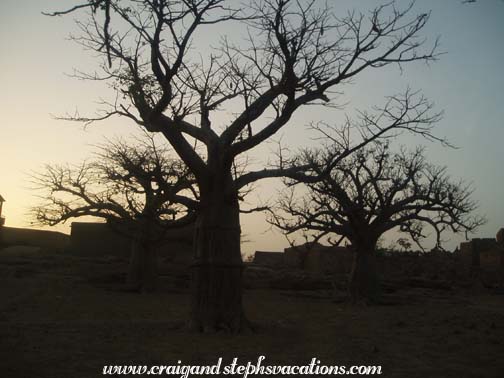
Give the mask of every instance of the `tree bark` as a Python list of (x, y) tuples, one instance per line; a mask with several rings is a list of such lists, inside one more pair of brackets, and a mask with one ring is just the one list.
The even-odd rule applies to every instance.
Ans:
[(244, 314), (242, 303), (242, 273), (243, 267), (240, 246), (240, 230), (238, 193), (227, 185), (216, 184), (210, 192), (201, 191), (201, 205), (195, 227), (194, 252), (194, 260), (192, 268), (192, 299), (190, 323), (190, 328), (199, 332), (212, 332), (221, 331), (237, 333), (247, 330), (250, 326)]
[(499, 230), (496, 235), (496, 240), (497, 244), (500, 254), (500, 262), (499, 271), (500, 275), (499, 280), (499, 284), (501, 288), (504, 288), (504, 228), (499, 229)]
[(365, 243), (355, 246), (355, 253), (353, 265), (350, 277), (349, 289), (352, 301), (357, 302), (376, 303), (379, 298), (379, 282), (376, 265), (376, 257), (375, 246), (371, 243)]
[(141, 292), (151, 292), (157, 289), (157, 256), (156, 249), (147, 242), (136, 237), (132, 242), (131, 258), (130, 261), (127, 281), (128, 289)]

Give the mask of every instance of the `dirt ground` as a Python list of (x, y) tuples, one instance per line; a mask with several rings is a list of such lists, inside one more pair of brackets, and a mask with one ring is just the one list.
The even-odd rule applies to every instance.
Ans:
[(257, 326), (257, 333), (241, 335), (204, 335), (190, 333), (183, 327), (189, 304), (188, 289), (184, 287), (184, 278), (167, 269), (162, 272), (160, 293), (139, 294), (122, 291), (119, 283), (127, 262), (110, 258), (94, 259), (78, 258), (61, 253), (20, 250), (0, 254), (0, 377), (102, 377), (103, 365), (174, 365), (180, 359), (184, 365), (214, 364), (220, 356), (227, 365), (236, 356), (240, 363), (255, 362), (261, 354), (266, 357), (265, 365), (307, 365), (314, 356), (325, 365), (381, 365), (383, 377), (464, 378), (504, 377), (504, 296), (485, 290), (442, 290), (405, 288), (387, 296), (390, 304), (370, 307), (331, 302), (330, 291), (245, 290), (244, 299), (247, 315)]

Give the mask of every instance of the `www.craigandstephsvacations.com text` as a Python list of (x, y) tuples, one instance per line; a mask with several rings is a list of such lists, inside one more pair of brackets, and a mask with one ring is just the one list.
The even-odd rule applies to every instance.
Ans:
[(187, 378), (193, 376), (211, 375), (220, 376), (226, 375), (233, 376), (240, 375), (245, 378), (251, 375), (282, 376), (291, 375), (295, 376), (346, 375), (382, 375), (381, 365), (356, 365), (352, 366), (324, 365), (316, 358), (312, 358), (309, 364), (301, 365), (269, 365), (264, 363), (266, 356), (260, 356), (255, 362), (247, 361), (246, 364), (240, 364), (238, 358), (234, 358), (231, 363), (227, 365), (223, 364), (223, 358), (219, 358), (215, 365), (184, 365), (180, 359), (175, 365), (156, 365), (152, 366), (138, 365), (107, 365), (103, 367), (103, 375), (170, 375), (182, 378)]

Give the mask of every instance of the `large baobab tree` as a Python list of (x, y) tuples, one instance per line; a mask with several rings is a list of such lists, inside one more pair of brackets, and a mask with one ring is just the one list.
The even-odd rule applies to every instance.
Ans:
[(187, 168), (180, 160), (170, 158), (167, 149), (157, 146), (150, 137), (133, 145), (128, 144), (123, 141), (109, 142), (100, 147), (93, 158), (76, 167), (57, 165), (46, 165), (44, 170), (32, 174), (31, 179), (35, 189), (41, 192), (42, 203), (31, 209), (32, 216), (38, 223), (51, 226), (84, 216), (89, 216), (106, 220), (112, 230), (131, 240), (132, 250), (127, 282), (131, 290), (148, 291), (155, 289), (156, 283), (156, 246), (170, 234), (172, 238), (175, 231), (194, 222), (197, 208), (197, 193), (194, 187), (194, 180)]
[[(76, 74), (83, 78), (108, 81), (117, 93), (108, 110), (94, 118), (69, 117), (86, 122), (103, 119), (115, 115), (130, 119), (151, 132), (162, 133), (195, 176), (200, 194), (200, 208), (196, 222), (191, 325), (197, 331), (227, 330), (237, 333), (249, 325), (242, 308), (241, 284), (242, 264), (240, 249), (239, 190), (258, 180), (269, 177), (282, 177), (298, 171), (303, 167), (288, 166), (283, 160), (278, 166), (236, 173), (234, 167), (236, 159), (269, 139), (287, 124), (298, 109), (308, 104), (333, 108), (342, 84), (355, 80), (362, 71), (435, 59), (437, 42), (428, 47), (420, 34), (429, 18), (428, 14), (413, 15), (411, 6), (400, 10), (392, 3), (378, 7), (367, 14), (337, 12), (322, 1), (252, 0), (238, 6), (236, 2), (223, 0), (90, 0), (50, 14), (56, 16), (83, 11), (77, 22), (82, 34), (74, 36), (75, 41), (103, 56), (102, 73)], [(422, 122), (425, 113), (403, 127), (422, 133), (429, 133)], [(198, 32), (216, 36), (215, 47), (198, 45)], [(390, 129), (376, 129), (371, 138), (378, 138)], [(226, 39), (220, 36), (218, 30), (229, 30)], [(246, 37), (237, 44), (233, 39), (241, 34)], [(222, 117), (223, 110), (229, 111), (229, 117)], [(239, 29), (245, 33), (230, 33)]]
[[(320, 181), (307, 184), (307, 193), (301, 197), (295, 194), (297, 181), (290, 181), (291, 188), (279, 200), (279, 212), (271, 216), (271, 222), (288, 234), (303, 230), (310, 233), (318, 239), (328, 235), (335, 244), (345, 240), (350, 241), (355, 257), (349, 287), (353, 300), (375, 300), (379, 290), (375, 259), (375, 251), (378, 238), (393, 229), (406, 233), (420, 248), (428, 235), (425, 230), (431, 228), (435, 235), (436, 247), (441, 248), (442, 234), (446, 232), (471, 232), (485, 221), (482, 217), (470, 215), (476, 208), (476, 203), (472, 200), (470, 187), (461, 181), (455, 182), (447, 175), (445, 167), (437, 167), (427, 162), (422, 147), (409, 152), (403, 148), (398, 152), (390, 151), (388, 141), (371, 144), (342, 160)], [(323, 171), (325, 163), (323, 156), (332, 152), (321, 151), (304, 155), (304, 159), (315, 161)]]

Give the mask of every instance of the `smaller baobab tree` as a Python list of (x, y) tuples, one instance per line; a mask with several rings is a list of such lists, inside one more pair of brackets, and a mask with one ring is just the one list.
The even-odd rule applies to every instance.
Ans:
[[(311, 232), (317, 240), (326, 236), (335, 245), (347, 239), (356, 253), (349, 283), (349, 289), (352, 299), (372, 302), (378, 299), (379, 285), (376, 267), (376, 245), (379, 238), (387, 232), (394, 229), (407, 234), (421, 249), (427, 236), (426, 227), (434, 230), (436, 247), (442, 249), (442, 236), (447, 230), (454, 233), (471, 232), (484, 223), (484, 218), (470, 215), (478, 205), (471, 199), (472, 189), (462, 181), (455, 182), (448, 175), (445, 167), (438, 167), (427, 162), (423, 147), (409, 152), (403, 147), (399, 152), (391, 152), (388, 141), (380, 140), (357, 151), (339, 162), (321, 181), (306, 184), (307, 194), (302, 197), (296, 195), (294, 186), (302, 181), (291, 180), (286, 183), (291, 187), (279, 200), (279, 211), (273, 213), (270, 221), (288, 235), (298, 231)], [(304, 155), (304, 159), (320, 166), (323, 171), (324, 156), (333, 152), (327, 150)]]
[(39, 224), (51, 226), (65, 222), (70, 219), (89, 216), (105, 219), (114, 231), (132, 240), (132, 250), (127, 282), (130, 290), (149, 291), (155, 289), (157, 277), (156, 268), (156, 245), (162, 242), (169, 230), (188, 225), (194, 221), (198, 195), (193, 186), (194, 181), (186, 166), (178, 159), (169, 158), (169, 151), (164, 147), (157, 146), (151, 137), (147, 137), (132, 147), (121, 140), (100, 145), (93, 159), (78, 166), (46, 165), (44, 171), (32, 174), (31, 180), (35, 188), (43, 192), (43, 203), (31, 209), (32, 216)]

